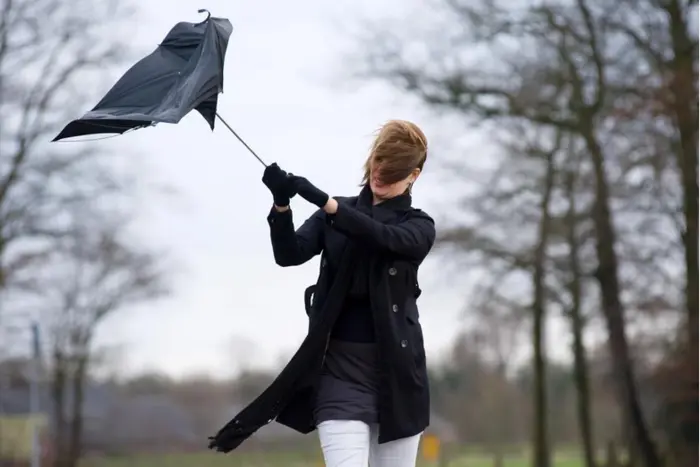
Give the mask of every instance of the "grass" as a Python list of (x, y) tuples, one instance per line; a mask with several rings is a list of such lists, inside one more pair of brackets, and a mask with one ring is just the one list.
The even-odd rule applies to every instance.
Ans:
[[(320, 454), (289, 453), (279, 452), (257, 453), (235, 452), (228, 456), (207, 452), (181, 454), (132, 456), (115, 458), (92, 459), (85, 462), (85, 467), (284, 467), (324, 467)], [(494, 461), (492, 457), (476, 454), (468, 454), (454, 459), (449, 465), (453, 467), (494, 467)], [(582, 467), (583, 463), (580, 457), (572, 453), (563, 453), (554, 457), (551, 467)], [(531, 463), (529, 457), (523, 455), (506, 457), (502, 467), (529, 467)], [(418, 465), (422, 467), (433, 467), (435, 463), (420, 461)]]
[(44, 428), (46, 424), (45, 417), (39, 416), (10, 416), (4, 415), (0, 417), (0, 458), (29, 458), (31, 450), (31, 434), (36, 426), (40, 429)]

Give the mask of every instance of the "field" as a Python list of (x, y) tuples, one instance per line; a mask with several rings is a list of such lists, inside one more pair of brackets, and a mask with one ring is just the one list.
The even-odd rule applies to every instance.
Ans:
[[(85, 467), (284, 467), (323, 467), (323, 462), (318, 454), (292, 454), (276, 453), (237, 453), (227, 456), (211, 453), (196, 453), (172, 455), (150, 455), (146, 456), (103, 459), (92, 459), (85, 462)], [(457, 457), (449, 463), (449, 467), (494, 467), (494, 458), (477, 454), (465, 454)], [(583, 463), (577, 454), (562, 454), (555, 456), (552, 467), (582, 467)], [(529, 467), (532, 463), (526, 455), (505, 457), (502, 467)], [(418, 466), (423, 467), (437, 466), (436, 463), (421, 461)]]

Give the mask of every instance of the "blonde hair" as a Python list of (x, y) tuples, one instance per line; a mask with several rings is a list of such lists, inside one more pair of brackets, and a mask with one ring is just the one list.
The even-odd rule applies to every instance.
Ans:
[(364, 175), (362, 181), (362, 186), (369, 182), (372, 166), (381, 166), (379, 180), (386, 184), (392, 184), (405, 179), (417, 168), (422, 170), (427, 157), (427, 138), (421, 129), (414, 123), (403, 120), (389, 120), (378, 130), (369, 155), (364, 165)]

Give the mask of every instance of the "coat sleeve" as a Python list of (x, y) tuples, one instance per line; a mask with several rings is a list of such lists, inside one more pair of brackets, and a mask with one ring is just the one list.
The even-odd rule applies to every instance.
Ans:
[(274, 257), (277, 264), (284, 267), (303, 264), (321, 252), (323, 248), (323, 232), (325, 224), (325, 213), (320, 209), (308, 219), (304, 223), (298, 230), (294, 229), (292, 209), (280, 213), (273, 207), (267, 218), (269, 226)]
[(333, 227), (347, 236), (362, 242), (373, 248), (405, 257), (409, 259), (421, 261), (428, 255), (435, 241), (436, 233), (433, 219), (421, 211), (415, 211), (412, 217), (396, 225), (389, 225), (376, 221), (371, 217), (346, 204), (339, 204), (336, 214), (330, 217), (329, 222)]

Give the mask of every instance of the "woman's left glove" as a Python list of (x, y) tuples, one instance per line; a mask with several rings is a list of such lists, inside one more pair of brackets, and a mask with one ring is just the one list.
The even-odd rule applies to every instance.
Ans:
[(306, 200), (320, 208), (323, 208), (329, 200), (329, 195), (319, 189), (306, 179), (306, 178), (298, 176), (290, 175), (296, 193)]

